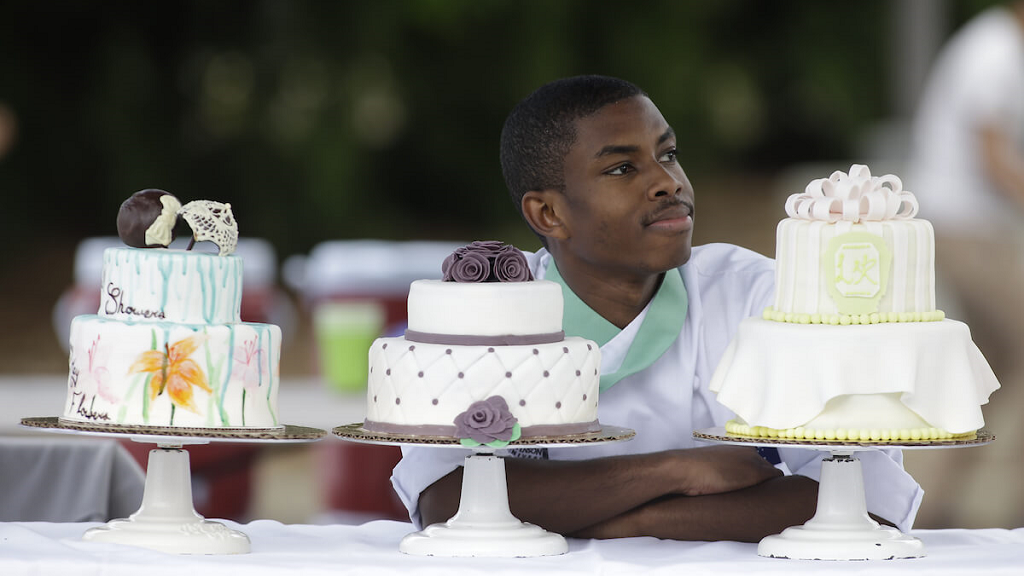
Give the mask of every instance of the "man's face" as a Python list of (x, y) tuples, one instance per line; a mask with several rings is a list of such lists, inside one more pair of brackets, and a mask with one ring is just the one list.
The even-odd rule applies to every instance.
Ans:
[(561, 214), (570, 234), (565, 246), (577, 258), (596, 268), (626, 274), (642, 274), (658, 273), (684, 264), (690, 256), (693, 219), (693, 189), (675, 156), (676, 142), (674, 133), (652, 101), (645, 97), (634, 97), (605, 107), (590, 116), (576, 121), (577, 139), (564, 160), (565, 191), (563, 195), (568, 209)]

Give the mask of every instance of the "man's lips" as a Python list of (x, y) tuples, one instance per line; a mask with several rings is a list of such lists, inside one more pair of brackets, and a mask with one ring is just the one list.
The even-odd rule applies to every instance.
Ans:
[(692, 228), (692, 208), (686, 205), (678, 205), (671, 208), (660, 211), (645, 219), (645, 226), (650, 228), (677, 231), (684, 231)]

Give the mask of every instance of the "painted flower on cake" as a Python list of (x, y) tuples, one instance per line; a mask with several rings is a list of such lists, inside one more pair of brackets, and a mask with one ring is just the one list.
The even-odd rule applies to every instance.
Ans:
[(165, 350), (151, 350), (141, 353), (129, 369), (129, 373), (147, 373), (151, 374), (150, 387), (150, 397), (155, 399), (166, 391), (173, 405), (198, 414), (199, 410), (194, 401), (193, 386), (198, 387), (209, 393), (213, 392), (207, 381), (206, 375), (195, 361), (189, 358), (207, 337), (203, 335), (197, 334), (178, 341), (170, 345), (165, 344)]
[(90, 347), (87, 354), (87, 370), (80, 376), (87, 381), (86, 386), (106, 401), (114, 404), (119, 401), (118, 395), (114, 394), (109, 385), (110, 375), (107, 367), (109, 356), (109, 349), (100, 345), (101, 336), (97, 335)]
[(261, 380), (260, 377), (263, 372), (262, 352), (259, 348), (255, 339), (244, 341), (241, 345), (235, 347), (234, 354), (234, 370), (246, 390), (254, 390), (258, 388)]

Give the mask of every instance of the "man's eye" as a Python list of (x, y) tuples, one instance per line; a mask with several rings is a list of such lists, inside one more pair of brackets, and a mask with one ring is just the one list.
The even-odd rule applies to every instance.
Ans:
[(633, 170), (632, 165), (626, 163), (616, 167), (606, 173), (612, 175), (623, 175)]
[(671, 149), (662, 155), (659, 159), (660, 162), (669, 162), (671, 163), (676, 162), (677, 156), (677, 149)]

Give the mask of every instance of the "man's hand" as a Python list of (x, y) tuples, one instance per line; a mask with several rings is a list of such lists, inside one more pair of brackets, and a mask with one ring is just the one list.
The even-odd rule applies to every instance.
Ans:
[(676, 467), (680, 477), (679, 494), (693, 496), (716, 494), (746, 488), (783, 475), (782, 471), (776, 468), (759, 455), (755, 448), (736, 446), (710, 446), (704, 447), (673, 451), (672, 465)]

